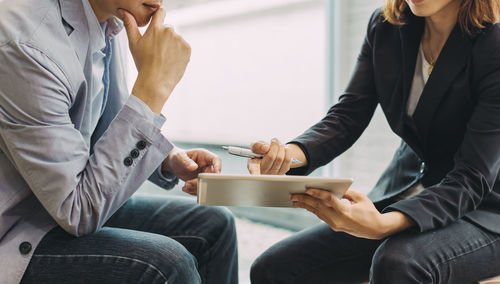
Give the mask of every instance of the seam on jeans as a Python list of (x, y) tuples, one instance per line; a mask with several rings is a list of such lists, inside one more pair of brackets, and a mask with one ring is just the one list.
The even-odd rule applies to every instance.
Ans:
[(167, 281), (167, 279), (165, 275), (155, 266), (151, 264), (138, 259), (128, 257), (111, 255), (88, 255), (84, 254), (80, 255), (51, 255), (41, 254), (37, 254), (32, 256), (34, 257), (32, 258), (39, 257), (50, 257), (56, 258), (77, 257), (94, 257), (99, 258), (97, 257), (109, 258), (113, 258), (129, 260), (143, 264), (153, 269), (166, 281)]
[[(204, 238), (199, 236), (180, 235), (178, 236), (169, 236), (174, 239), (177, 238), (191, 238), (203, 240), (204, 244), (209, 245), (209, 241)], [(203, 254), (202, 259), (207, 259), (207, 264), (210, 262), (212, 254), (212, 248), (217, 245), (215, 243), (213, 246), (209, 247), (209, 249)], [(209, 279), (209, 274), (210, 276), (208, 269), (207, 270), (205, 266), (205, 272), (204, 277), (205, 275), (205, 280), (208, 279)], [(198, 267), (199, 269), (200, 260), (197, 260)]]
[(473, 253), (479, 250), (489, 246), (496, 242), (500, 240), (500, 238), (496, 238), (495, 240), (491, 241), (480, 246), (476, 248), (469, 251), (465, 252), (462, 253), (445, 260), (437, 264), (436, 265), (434, 269), (434, 270), (438, 270), (438, 266), (440, 266), (444, 264), (454, 260), (465, 255)]
[[(208, 240), (204, 238), (199, 236), (183, 235), (180, 235), (176, 236), (168, 236), (173, 239), (178, 238), (187, 238), (198, 239), (203, 241), (204, 245), (209, 245), (209, 244)], [(205, 258), (209, 253), (210, 255), (211, 248), (211, 246), (205, 253), (203, 256)], [(197, 261), (199, 261), (198, 259)]]
[(168, 236), (171, 238), (194, 238), (203, 240), (205, 243), (209, 243), (208, 242), (205, 238), (197, 236), (183, 235), (179, 235), (177, 236)]
[(332, 263), (334, 263), (357, 258), (364, 256), (370, 256), (370, 253), (364, 253), (362, 254), (361, 254), (353, 256), (349, 256), (338, 259), (332, 260), (334, 261), (327, 262), (308, 270), (303, 273), (292, 278), (292, 282), (295, 283), (295, 280), (312, 271), (319, 269), (324, 266), (329, 265)]

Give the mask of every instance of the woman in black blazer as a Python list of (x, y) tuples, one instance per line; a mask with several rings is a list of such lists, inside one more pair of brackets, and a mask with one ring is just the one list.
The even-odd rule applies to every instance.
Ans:
[[(323, 190), (309, 189), (306, 195), (295, 195), (291, 197), (295, 207), (306, 208), (326, 223), (299, 233), (275, 245), (258, 258), (252, 267), (251, 278), (253, 283), (338, 283), (366, 281), (369, 277), (371, 283), (466, 283), (500, 274), (500, 23), (500, 0), (386, 0), (384, 7), (373, 14), (369, 23), (367, 33), (353, 76), (344, 93), (323, 119), (287, 145), (282, 145), (275, 138), (271, 143), (257, 142), (252, 145), (252, 150), (265, 155), (263, 159), (248, 160), (250, 173), (275, 174), (308, 174), (347, 150), (359, 137), (370, 121), (376, 107), (380, 104), (393, 131), (403, 140), (392, 161), (368, 197), (351, 189), (343, 197), (350, 202), (343, 202)], [(305, 162), (290, 171), (291, 157)]]

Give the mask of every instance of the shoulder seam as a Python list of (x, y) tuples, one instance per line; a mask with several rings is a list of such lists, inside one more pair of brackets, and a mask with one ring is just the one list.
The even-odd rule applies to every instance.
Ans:
[[(74, 86), (73, 86), (71, 81), (68, 76), (58, 63), (49, 56), (39, 48), (36, 46), (26, 43), (20, 42), (19, 45), (22, 46), (26, 46), (27, 48), (35, 50), (40, 53), (53, 63), (64, 76), (66, 81), (67, 82), (69, 86), (70, 98), (74, 96), (73, 92)], [(71, 104), (73, 103), (72, 101)]]

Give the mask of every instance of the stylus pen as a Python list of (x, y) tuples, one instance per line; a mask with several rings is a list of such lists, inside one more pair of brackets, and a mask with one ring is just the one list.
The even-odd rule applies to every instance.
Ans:
[[(229, 152), (227, 153), (234, 155), (243, 157), (254, 158), (261, 158), (264, 156), (263, 155), (255, 153), (249, 149), (231, 146), (223, 146), (221, 147)], [(298, 164), (302, 163), (301, 161), (294, 158), (292, 158), (292, 164)]]

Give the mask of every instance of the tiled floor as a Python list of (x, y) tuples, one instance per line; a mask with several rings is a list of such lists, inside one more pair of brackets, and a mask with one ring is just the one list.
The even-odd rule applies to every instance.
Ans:
[(237, 218), (236, 221), (236, 228), (238, 240), (239, 258), (239, 274), (240, 284), (250, 284), (249, 273), (251, 265), (256, 258), (269, 247), (275, 243), (291, 235), (293, 233), (287, 230), (253, 222), (245, 219)]

